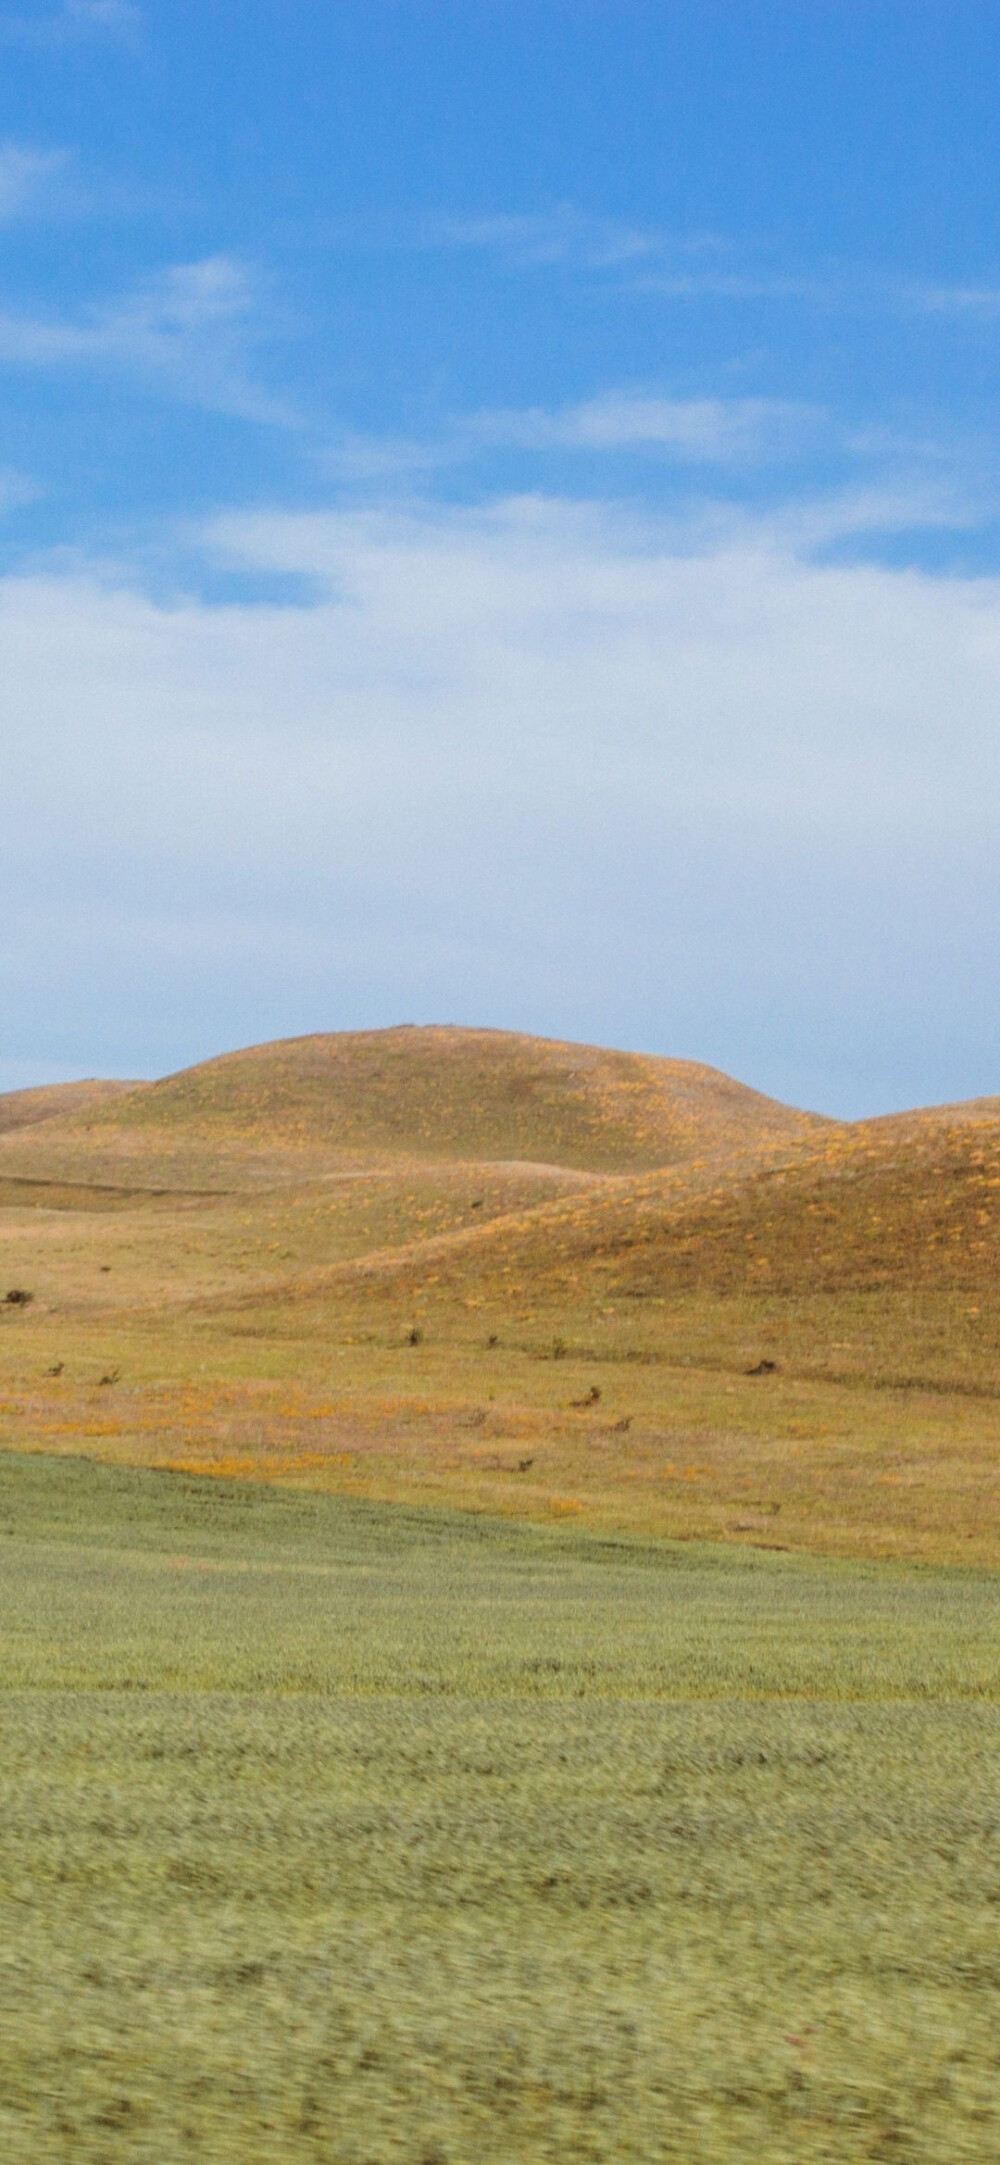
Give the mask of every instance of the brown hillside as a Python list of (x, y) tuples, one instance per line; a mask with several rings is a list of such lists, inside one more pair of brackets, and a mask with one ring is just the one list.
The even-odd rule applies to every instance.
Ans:
[(996, 1562), (1000, 1435), (1000, 1104), (991, 1099), (847, 1127), (787, 1110), (707, 1068), (489, 1032), (402, 1029), (258, 1047), (128, 1092), (79, 1097), (74, 1111), (0, 1132), (0, 1444), (316, 1486), (340, 1492), (619, 1528), (864, 1554)]
[(517, 1160), (620, 1173), (685, 1162), (705, 1152), (760, 1145), (767, 1150), (821, 1137), (833, 1124), (781, 1105), (706, 1066), (486, 1030), (399, 1028), (372, 1032), (311, 1036), (238, 1051), (164, 1079), (105, 1112), (104, 1121), (123, 1133), (168, 1136), (192, 1134), (257, 1144), (320, 1145), (358, 1160), (405, 1156), (441, 1160)]
[(1000, 1113), (947, 1112), (909, 1115), (831, 1130), (820, 1148), (734, 1179), (735, 1166), (699, 1193), (690, 1176), (648, 1176), (599, 1192), (555, 1202), (436, 1244), (433, 1254), (384, 1259), (368, 1267), (390, 1278), (402, 1270), (418, 1281), (424, 1269), (433, 1269), (435, 1283), (502, 1284), (512, 1272), (540, 1298), (566, 1292), (651, 1297), (686, 1292), (788, 1296), (896, 1289), (993, 1290), (1000, 1274)]
[(107, 1079), (89, 1079), (68, 1083), (34, 1087), (0, 1094), (0, 1134), (54, 1120), (63, 1120), (104, 1107), (140, 1086), (134, 1083)]
[(677, 1217), (672, 1226), (641, 1236), (633, 1253), (636, 1285), (653, 1280), (726, 1292), (762, 1291), (791, 1295), (931, 1288), (967, 1290), (994, 1286), (1000, 1261), (1000, 1117), (976, 1117), (962, 1110), (959, 1115), (868, 1124), (829, 1139), (820, 1153), (794, 1166), (754, 1176), (743, 1185)]

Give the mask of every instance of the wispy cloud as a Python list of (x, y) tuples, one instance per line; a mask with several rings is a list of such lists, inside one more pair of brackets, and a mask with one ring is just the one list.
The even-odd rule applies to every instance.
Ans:
[[(664, 236), (650, 230), (609, 219), (590, 217), (565, 204), (549, 212), (533, 214), (499, 214), (476, 217), (442, 217), (426, 221), (419, 230), (423, 245), (498, 251), (525, 265), (542, 265), (573, 259), (599, 267), (614, 267), (634, 263), (663, 252)], [(679, 244), (686, 248), (710, 244), (696, 241)]]
[(332, 220), (324, 225), (325, 235), (334, 246), (373, 252), (466, 251), (497, 255), (521, 267), (543, 267), (563, 262), (610, 269), (661, 257), (669, 244), (681, 262), (701, 250), (711, 251), (717, 244), (712, 235), (678, 235), (669, 240), (662, 232), (618, 219), (590, 215), (567, 203), (539, 212), (501, 212), (469, 215), (442, 212), (357, 214)]
[(11, 141), (0, 142), (0, 220), (5, 222), (15, 219), (34, 207), (65, 168), (68, 154), (62, 150), (42, 150), (36, 147)]
[(681, 459), (712, 462), (740, 461), (800, 445), (805, 432), (813, 432), (824, 417), (810, 406), (772, 400), (703, 398), (682, 400), (640, 392), (614, 391), (563, 408), (502, 411), (475, 417), (466, 425), (470, 436), (481, 441), (522, 445), (531, 448), (560, 448), (587, 452), (661, 449)]
[(0, 364), (32, 368), (84, 367), (123, 370), (177, 399), (260, 422), (289, 427), (296, 421), (292, 408), (255, 383), (247, 367), (247, 347), (257, 333), (258, 287), (248, 269), (232, 257), (222, 255), (171, 267), (115, 301), (81, 310), (75, 317), (52, 317), (8, 312), (0, 314)]
[(705, 300), (725, 302), (794, 304), (833, 314), (866, 315), (929, 316), (992, 320), (1000, 314), (1000, 283), (960, 283), (906, 278), (892, 272), (847, 267), (812, 273), (778, 272), (726, 264), (720, 243), (720, 260), (695, 266), (666, 261), (674, 245), (664, 240), (660, 252), (663, 260), (658, 267), (652, 240), (645, 261), (629, 281), (632, 291), (679, 302)]
[(901, 304), (920, 314), (979, 317), (991, 320), (1000, 315), (1000, 285), (948, 285), (929, 283), (917, 283), (900, 289)]
[(798, 304), (833, 313), (922, 315), (991, 320), (1000, 314), (1000, 283), (913, 279), (895, 272), (848, 265), (835, 265), (806, 270), (778, 268), (752, 260), (753, 247), (718, 233), (688, 234), (589, 216), (568, 204), (543, 213), (501, 213), (476, 217), (436, 217), (409, 229), (411, 246), (488, 250), (525, 269), (567, 264), (594, 272), (606, 271), (633, 292), (675, 301), (766, 302)]
[(678, 399), (652, 392), (619, 389), (558, 408), (500, 409), (459, 417), (438, 436), (426, 439), (347, 436), (326, 454), (327, 470), (348, 481), (400, 480), (452, 465), (469, 464), (491, 449), (590, 454), (650, 454), (685, 464), (736, 465), (791, 457), (830, 425), (822, 410), (805, 404), (763, 399)]
[(854, 315), (931, 316), (990, 320), (1000, 315), (1000, 284), (971, 285), (904, 279), (893, 274), (861, 271), (812, 275), (778, 275), (714, 266), (703, 269), (644, 269), (632, 282), (633, 291), (674, 301), (767, 302), (800, 304), (828, 313)]
[(720, 533), (728, 531), (735, 541), (747, 537), (803, 561), (823, 558), (846, 543), (857, 556), (878, 562), (881, 542), (892, 536), (971, 533), (997, 515), (996, 491), (964, 486), (958, 477), (946, 480), (915, 472), (909, 475), (882, 474), (750, 511), (723, 505), (709, 506), (701, 518), (707, 545), (714, 545)]
[[(643, 273), (634, 283), (634, 290), (678, 300), (703, 298), (742, 301), (795, 301), (830, 307), (843, 306), (850, 297), (856, 302), (864, 291), (870, 304), (873, 295), (871, 287), (862, 283), (822, 277), (774, 275), (712, 267), (705, 270), (656, 269)], [(885, 287), (881, 285), (877, 289), (880, 300), (884, 300)]]
[(142, 26), (142, 10), (131, 0), (63, 0), (62, 6), (29, 15), (17, 12), (0, 14), (0, 35), (18, 41), (43, 45), (59, 45), (96, 35), (114, 37), (132, 44), (137, 38)]
[(352, 432), (346, 434), (325, 449), (320, 463), (326, 473), (342, 481), (362, 483), (390, 481), (397, 483), (416, 476), (426, 476), (439, 469), (466, 462), (473, 450), (467, 440), (457, 433), (427, 440), (387, 435), (383, 437)]

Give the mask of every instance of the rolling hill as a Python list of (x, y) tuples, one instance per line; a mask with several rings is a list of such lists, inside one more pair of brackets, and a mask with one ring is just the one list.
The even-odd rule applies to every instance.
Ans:
[(0, 1094), (0, 1135), (49, 1121), (71, 1119), (77, 1115), (90, 1113), (143, 1086), (133, 1083), (102, 1079), (34, 1087)]
[(154, 1083), (95, 1093), (41, 1115), (50, 1124), (42, 1142), (22, 1123), (0, 1138), (0, 1173), (112, 1181), (221, 1187), (244, 1179), (302, 1177), (323, 1168), (361, 1170), (407, 1163), (510, 1162), (617, 1175), (712, 1158), (769, 1158), (826, 1134), (835, 1124), (779, 1104), (707, 1066), (485, 1030), (402, 1028), (295, 1038), (224, 1055)]
[(936, 1113), (830, 1128), (819, 1148), (802, 1146), (762, 1165), (733, 1152), (722, 1167), (712, 1159), (540, 1206), (532, 1213), (487, 1224), (475, 1237), (457, 1233), (424, 1256), (386, 1257), (371, 1266), (386, 1274), (405, 1268), (417, 1277), (425, 1263), (440, 1283), (446, 1274), (481, 1284), (513, 1268), (541, 1294), (564, 1285), (612, 1286), (634, 1297), (697, 1291), (724, 1294), (790, 1296), (928, 1288), (991, 1291), (1000, 1281), (1000, 1111), (948, 1107)]
[(12, 1444), (524, 1514), (578, 1513), (595, 1524), (773, 1541), (769, 1514), (781, 1512), (781, 1544), (912, 1555), (993, 1553), (1000, 1452), (1000, 1100), (991, 1098), (848, 1125), (782, 1106), (709, 1067), (485, 1030), (404, 1028), (294, 1039), (230, 1054), (151, 1084), (69, 1086), (0, 1100), (0, 1430)]
[(780, 1105), (709, 1067), (488, 1030), (414, 1027), (307, 1037), (250, 1048), (190, 1068), (103, 1108), (105, 1121), (124, 1131), (180, 1133), (189, 1128), (221, 1135), (325, 1146), (361, 1158), (403, 1156), (430, 1159), (519, 1160), (618, 1173), (679, 1162), (732, 1141), (783, 1145), (823, 1131), (829, 1123)]

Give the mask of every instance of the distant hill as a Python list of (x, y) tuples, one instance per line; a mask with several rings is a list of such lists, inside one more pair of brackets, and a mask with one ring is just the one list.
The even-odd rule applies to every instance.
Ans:
[(88, 1083), (0, 1097), (0, 1191), (5, 1277), (0, 1283), (0, 1374), (5, 1446), (338, 1489), (347, 1495), (472, 1509), (774, 1546), (997, 1563), (997, 1425), (1000, 1400), (1000, 1098), (844, 1124), (785, 1107), (706, 1066), (500, 1032), (444, 1027), (311, 1036), (238, 1051), (150, 1084)]
[(436, 1242), (433, 1250), (371, 1265), (379, 1276), (417, 1280), (432, 1267), (436, 1283), (501, 1289), (511, 1272), (540, 1298), (561, 1296), (566, 1289), (639, 1298), (691, 1291), (788, 1297), (887, 1290), (994, 1291), (1000, 1280), (1000, 1102), (988, 1100), (835, 1128), (816, 1146), (763, 1166), (734, 1158), (693, 1177), (691, 1168), (649, 1175), (573, 1198), (543, 1202), (535, 1210)]
[(130, 1082), (105, 1079), (90, 1079), (74, 1082), (29, 1088), (0, 1094), (0, 1134), (54, 1120), (66, 1119), (104, 1107), (131, 1091), (142, 1086)]
[[(0, 1096), (0, 1178), (118, 1183), (137, 1194), (151, 1186), (220, 1188), (317, 1179), (342, 1170), (469, 1165), (520, 1166), (543, 1186), (522, 1188), (512, 1215), (494, 1206), (450, 1232), (451, 1204), (438, 1233), (424, 1203), (409, 1233), (388, 1190), (369, 1212), (373, 1275), (410, 1281), (432, 1267), (442, 1283), (482, 1286), (513, 1272), (543, 1293), (571, 1284), (649, 1295), (687, 1290), (790, 1295), (913, 1287), (977, 1287), (1000, 1272), (1000, 1098), (988, 1098), (846, 1125), (786, 1107), (707, 1066), (497, 1031), (415, 1027), (294, 1038), (227, 1054), (150, 1084), (83, 1082)], [(576, 1181), (575, 1193), (553, 1194), (560, 1169)]]
[(424, 1160), (516, 1160), (618, 1174), (689, 1162), (700, 1155), (796, 1147), (836, 1130), (836, 1124), (786, 1107), (707, 1066), (489, 1030), (414, 1027), (314, 1036), (275, 1042), (222, 1056), (155, 1083), (102, 1110), (98, 1124), (134, 1138), (214, 1138), (225, 1144), (325, 1147), (360, 1162), (404, 1156)]
[(705, 1205), (679, 1214), (661, 1241), (662, 1257), (648, 1266), (680, 1285), (694, 1283), (720, 1291), (755, 1290), (792, 1294), (912, 1288), (993, 1289), (1000, 1266), (1000, 1108), (994, 1100), (867, 1123), (830, 1137), (822, 1150), (783, 1170), (755, 1176)]

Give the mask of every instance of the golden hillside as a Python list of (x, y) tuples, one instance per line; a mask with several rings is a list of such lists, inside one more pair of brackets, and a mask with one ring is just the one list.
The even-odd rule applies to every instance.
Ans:
[(343, 1493), (638, 1530), (880, 1555), (1000, 1560), (1000, 1101), (988, 1099), (849, 1126), (788, 1109), (706, 1067), (488, 1031), (402, 1029), (299, 1039), (232, 1054), (154, 1084), (15, 1094), (0, 1133), (0, 1445), (322, 1487)]
[(322, 1143), (355, 1155), (403, 1154), (434, 1159), (523, 1160), (594, 1170), (623, 1171), (670, 1164), (736, 1140), (795, 1141), (827, 1124), (784, 1107), (707, 1066), (489, 1030), (405, 1027), (367, 1032), (318, 1035), (251, 1048), (218, 1058), (157, 1083), (117, 1108), (113, 1116), (120, 1125), (144, 1130), (193, 1124), (217, 1131)]
[(359, 1168), (401, 1160), (519, 1162), (617, 1174), (690, 1162), (700, 1156), (774, 1154), (824, 1135), (833, 1124), (781, 1105), (707, 1066), (486, 1030), (401, 1028), (311, 1036), (230, 1053), (104, 1103), (89, 1104), (44, 1141), (9, 1143), (4, 1159), (12, 1172), (19, 1156), (41, 1176), (46, 1153), (54, 1176), (84, 1178), (90, 1161), (97, 1177), (113, 1177), (115, 1164), (169, 1180), (171, 1165), (187, 1179), (210, 1174), (213, 1158), (234, 1171), (237, 1161), (257, 1158), (261, 1169), (324, 1157)]
[(49, 1121), (70, 1119), (105, 1106), (142, 1085), (105, 1079), (90, 1079), (77, 1082), (34, 1087), (0, 1094), (0, 1135)]
[(480, 1295), (512, 1274), (546, 1300), (571, 1287), (576, 1297), (610, 1291), (637, 1298), (688, 1292), (772, 1296), (931, 1288), (992, 1290), (1000, 1281), (1000, 1109), (980, 1104), (830, 1128), (821, 1142), (761, 1166), (735, 1154), (722, 1168), (711, 1159), (545, 1203), (400, 1256), (372, 1259), (368, 1273), (419, 1282), (425, 1272), (436, 1285), (474, 1283)]

